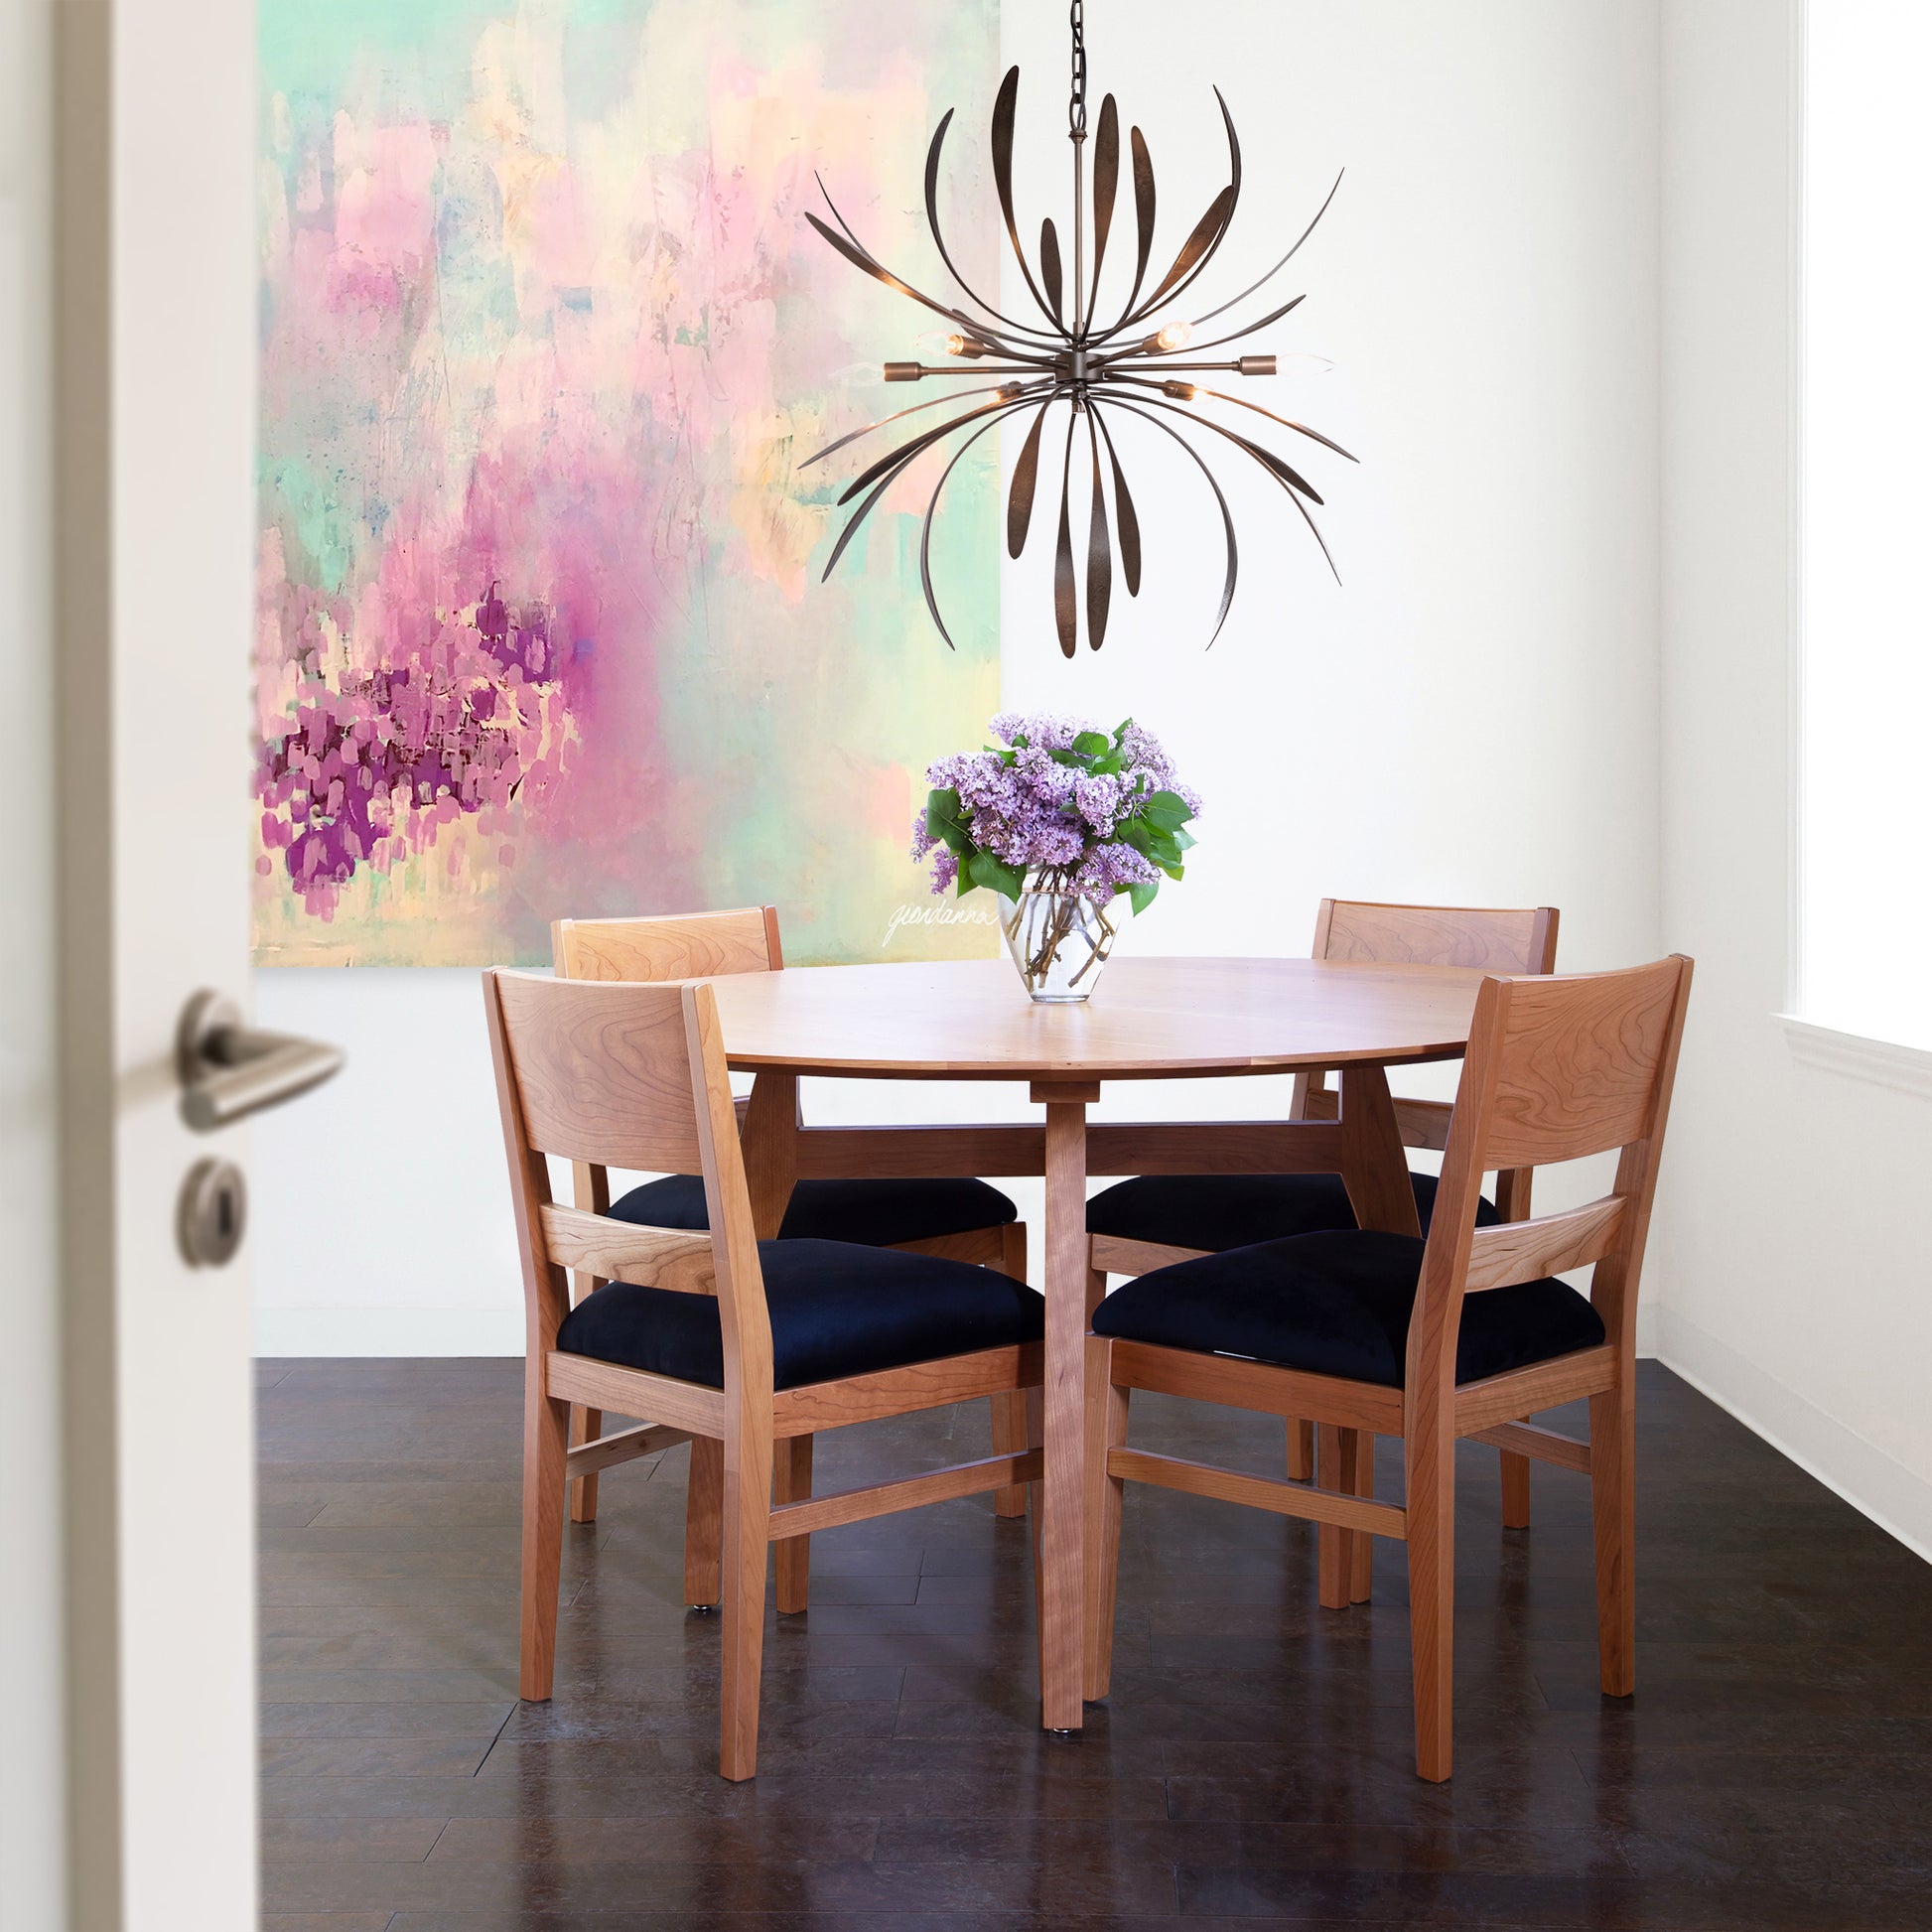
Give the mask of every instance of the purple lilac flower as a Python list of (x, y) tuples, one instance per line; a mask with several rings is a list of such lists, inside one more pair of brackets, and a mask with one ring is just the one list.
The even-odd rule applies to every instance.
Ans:
[[(937, 760), (927, 768), (932, 786), (957, 792), (960, 816), (976, 848), (1036, 879), (1049, 874), (1108, 896), (1126, 887), (1156, 883), (1161, 873), (1139, 850), (1116, 836), (1122, 822), (1139, 816), (1146, 798), (1161, 790), (1174, 792), (1197, 814), (1199, 795), (1176, 779), (1172, 763), (1156, 737), (1130, 722), (1117, 737), (1089, 721), (1055, 715), (1005, 712), (992, 719), (992, 734), (1010, 749), (961, 753)], [(1096, 772), (1052, 758), (1088, 732), (1117, 746), (1124, 762), (1119, 772)], [(930, 832), (922, 814), (913, 827), (912, 856), (921, 860), (940, 846), (933, 865), (933, 891), (942, 893), (957, 881), (960, 859)]]

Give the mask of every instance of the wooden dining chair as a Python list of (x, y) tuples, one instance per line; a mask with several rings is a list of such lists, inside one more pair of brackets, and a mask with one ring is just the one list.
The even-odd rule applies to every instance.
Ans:
[[(1041, 1298), (1004, 1273), (950, 1259), (817, 1239), (757, 1241), (714, 993), (707, 984), (594, 984), (492, 970), (484, 975), (485, 1002), (525, 1284), (526, 1319), (520, 1696), (541, 1702), (552, 1694), (567, 1481), (684, 1441), (717, 1443), (722, 1455), (722, 1775), (741, 1780), (755, 1773), (767, 1546), (910, 1507), (1039, 1479), (1039, 1451), (1024, 1448), (902, 1479), (804, 1499), (772, 1500), (776, 1445), (819, 1431), (1040, 1386)], [(646, 1226), (551, 1201), (548, 1157), (586, 1165), (700, 1173), (708, 1210), (708, 1231)], [(573, 1449), (568, 1443), (572, 1404), (659, 1420)], [(565, 1271), (586, 1271), (605, 1284), (573, 1308)]]
[[(1201, 1255), (1304, 1233), (1354, 1227), (1357, 1218), (1340, 1174), (1138, 1176), (1101, 1191), (1087, 1205), (1092, 1269), (1132, 1277)], [(1556, 908), (1467, 908), (1322, 899), (1310, 956), (1324, 961), (1465, 967), (1503, 973), (1549, 974), (1555, 969), (1559, 914)], [(1445, 1147), (1450, 1110), (1449, 1102), (1399, 1097), (1394, 1101), (1401, 1137), (1408, 1147), (1440, 1151)], [(1334, 1571), (1336, 1541), (1330, 1536), (1320, 1545), (1320, 1600), (1331, 1608), (1369, 1599), (1371, 1548), (1358, 1543), (1353, 1573), (1343, 1581)], [(1530, 1519), (1529, 1459), (1506, 1450), (1500, 1455), (1503, 1527), (1527, 1529)], [(1481, 1223), (1528, 1218), (1529, 1173), (1507, 1172), (1498, 1175), (1495, 1197), (1479, 1199), (1476, 1216)], [(1335, 1120), (1340, 1099), (1317, 1069), (1295, 1075), (1290, 1118)], [(1312, 1480), (1316, 1464), (1314, 1424), (1292, 1416), (1287, 1419), (1287, 1473), (1295, 1480)], [(1411, 1173), (1420, 1223), (1427, 1233), (1439, 1182), (1427, 1173)], [(1375, 1455), (1371, 1438), (1354, 1458), (1359, 1494), (1374, 1495)], [(1330, 1434), (1321, 1444), (1327, 1455), (1339, 1455), (1339, 1441)]]
[[(982, 1180), (970, 1178), (893, 1179), (805, 1179), (796, 1183), (778, 1237), (845, 1240), (987, 1265), (1021, 1281), (1027, 1275), (1027, 1231), (1011, 1198)], [(604, 981), (664, 981), (782, 969), (783, 961), (776, 909), (768, 906), (679, 915), (560, 920), (552, 924), (553, 964), (558, 978)], [(572, 1172), (576, 1206), (621, 1219), (697, 1232), (708, 1226), (702, 1181), (696, 1174), (671, 1174), (633, 1188), (613, 1202), (607, 1168), (585, 1163)], [(719, 1586), (719, 1518), (722, 1472), (717, 1446), (701, 1439), (693, 1444), (687, 1502), (686, 1592), (693, 1607), (714, 1605)], [(778, 1607), (790, 1614), (808, 1605), (808, 1543), (796, 1538), (782, 1546), (776, 1563)], [(810, 1494), (812, 1443), (808, 1434), (787, 1438), (778, 1449), (777, 1495), (782, 1502)], [(992, 1402), (992, 1444), (996, 1451), (1017, 1452), (1028, 1444), (1024, 1399), (997, 1395)], [(576, 1523), (596, 1520), (598, 1479), (594, 1472), (572, 1481), (570, 1513)], [(598, 1411), (580, 1408), (573, 1416), (573, 1444), (595, 1442), (603, 1425)], [(995, 1513), (1014, 1518), (1026, 1512), (1025, 1490), (1011, 1486), (995, 1495)], [(594, 1276), (579, 1270), (573, 1277), (573, 1299), (580, 1301), (597, 1286)]]
[[(1141, 1276), (1099, 1306), (1088, 1345), (1086, 1395), (1088, 1490), (1086, 1696), (1108, 1691), (1123, 1484), (1132, 1479), (1313, 1520), (1345, 1539), (1382, 1535), (1405, 1542), (1409, 1567), (1418, 1772), (1439, 1782), (1450, 1773), (1455, 1441), (1466, 1436), (1591, 1479), (1602, 1691), (1620, 1698), (1634, 1690), (1633, 1501), (1634, 1338), (1639, 1277), (1691, 976), (1691, 961), (1679, 956), (1627, 971), (1575, 977), (1489, 977), (1479, 991), (1428, 1239), (1355, 1229), (1309, 1234), (1193, 1260)], [(1128, 1448), (1129, 1393), (1134, 1387), (1266, 1413), (1312, 1417), (1338, 1432), (1340, 1454), (1312, 1489)], [(1587, 1205), (1540, 1218), (1477, 1227), (1474, 1209), (1484, 1170), (1525, 1170), (1617, 1149), (1620, 1156), (1611, 1191)], [(1363, 1434), (1403, 1438), (1407, 1490), (1400, 1506), (1356, 1495), (1351, 1466)], [(1590, 1402), (1587, 1443), (1528, 1424), (1531, 1414), (1585, 1397)], [(1553, 1274), (1594, 1263), (1588, 1300)]]

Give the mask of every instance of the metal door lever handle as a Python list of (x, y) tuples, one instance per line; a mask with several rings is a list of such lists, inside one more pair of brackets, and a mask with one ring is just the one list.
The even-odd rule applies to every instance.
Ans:
[(184, 1012), (178, 1035), (178, 1063), (183, 1090), (182, 1117), (191, 1128), (207, 1133), (301, 1095), (331, 1078), (346, 1061), (344, 1050), (330, 1043), (245, 1027), (239, 1008), (224, 995), (206, 990), (194, 995)]

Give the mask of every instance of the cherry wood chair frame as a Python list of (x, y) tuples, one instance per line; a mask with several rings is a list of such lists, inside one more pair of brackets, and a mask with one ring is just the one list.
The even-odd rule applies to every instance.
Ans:
[[(1469, 967), (1499, 974), (1553, 974), (1560, 916), (1557, 908), (1469, 908), (1324, 899), (1319, 904), (1310, 956), (1315, 960)], [(1324, 1607), (1341, 1608), (1370, 1599), (1372, 1585), (1372, 1544), (1359, 1538), (1347, 1573), (1339, 1568), (1340, 1533), (1324, 1529), (1318, 1549), (1319, 1598)], [(1095, 1274), (1136, 1276), (1212, 1251), (1090, 1236), (1090, 1261)], [(1446, 1148), (1452, 1105), (1445, 1101), (1392, 1096), (1403, 1146), (1440, 1152)], [(1342, 1100), (1319, 1069), (1294, 1074), (1289, 1119), (1339, 1122)], [(1526, 1530), (1530, 1524), (1530, 1457), (1504, 1449), (1500, 1453), (1503, 1527)], [(1316, 1470), (1316, 1426), (1293, 1414), (1286, 1419), (1288, 1475), (1292, 1480), (1312, 1481)], [(1504, 1221), (1525, 1220), (1530, 1215), (1530, 1173), (1523, 1169), (1498, 1173), (1494, 1203)], [(1349, 1464), (1356, 1493), (1372, 1500), (1375, 1492), (1375, 1442), (1372, 1435), (1361, 1442)], [(1329, 1429), (1321, 1435), (1321, 1450), (1332, 1468), (1343, 1452), (1338, 1430)]]
[[(1574, 977), (1491, 977), (1479, 992), (1409, 1331), (1402, 1389), (1089, 1334), (1086, 1376), (1087, 1495), (1085, 1696), (1104, 1699), (1109, 1689), (1123, 1485), (1133, 1479), (1313, 1520), (1345, 1540), (1384, 1535), (1405, 1542), (1409, 1563), (1418, 1774), (1435, 1782), (1451, 1775), (1454, 1443), (1464, 1436), (1591, 1479), (1600, 1669), (1603, 1694), (1623, 1698), (1634, 1691), (1634, 1340), (1639, 1278), (1693, 967), (1686, 956), (1626, 971)], [(1129, 1393), (1134, 1387), (1316, 1421), (1338, 1433), (1339, 1456), (1312, 1489), (1128, 1448)], [(1593, 1264), (1590, 1298), (1607, 1333), (1604, 1343), (1458, 1387), (1454, 1374), (1463, 1297)], [(1615, 1149), (1620, 1157), (1610, 1193), (1565, 1212), (1478, 1229), (1472, 1219), (1483, 1175), (1583, 1158)], [(1354, 1467), (1363, 1434), (1402, 1437), (1407, 1490), (1401, 1506), (1356, 1494)], [(1587, 1443), (1529, 1424), (1533, 1413), (1586, 1397), (1590, 1405)]]
[[(776, 908), (764, 906), (680, 915), (557, 920), (552, 925), (554, 971), (559, 978), (583, 981), (667, 981), (781, 970), (783, 959)], [(687, 1602), (705, 1608), (719, 1600), (723, 1450), (715, 1441), (694, 1439), (688, 1481), (685, 1567)], [(989, 1266), (1018, 1280), (1027, 1277), (1027, 1228), (1019, 1221), (897, 1245), (903, 1250)], [(809, 1601), (809, 1541), (800, 1536), (781, 1543), (776, 1562), (778, 1605), (786, 1613), (803, 1612)], [(776, 1451), (776, 1496), (783, 1503), (811, 1495), (813, 1444), (809, 1433), (781, 1439)], [(995, 1452), (1020, 1452), (1029, 1445), (1025, 1398), (997, 1394), (992, 1400), (992, 1442)], [(604, 1214), (612, 1202), (607, 1165), (573, 1164), (573, 1202), (583, 1211)], [(598, 1478), (594, 1468), (571, 1481), (570, 1519), (585, 1524), (596, 1518)], [(599, 1441), (604, 1418), (597, 1408), (577, 1404), (572, 1415), (572, 1444), (582, 1447)], [(1026, 1513), (1026, 1490), (1007, 1485), (995, 1497), (996, 1515), (1015, 1518)], [(756, 1216), (761, 1238), (774, 1237), (786, 1205), (779, 1201)], [(600, 1278), (581, 1268), (572, 1274), (573, 1305), (595, 1291)], [(786, 1083), (795, 1126), (802, 1126), (795, 1079)], [(751, 1102), (736, 1103), (742, 1128)]]
[[(1025, 1342), (775, 1392), (770, 1327), (735, 1108), (712, 989), (705, 984), (590, 984), (491, 970), (483, 980), (525, 1283), (526, 1356), (519, 1695), (538, 1702), (552, 1695), (567, 1482), (688, 1440), (721, 1449), (723, 1664), (721, 1774), (749, 1779), (756, 1769), (767, 1549), (821, 1530), (954, 1497), (1038, 1481), (1042, 1457), (1031, 1447), (897, 1480), (805, 1499), (772, 1499), (776, 1447), (819, 1431), (997, 1394), (1024, 1394), (1041, 1383), (1041, 1345)], [(566, 1272), (718, 1298), (724, 1362), (722, 1390), (555, 1350), (558, 1329), (570, 1308)], [(707, 1234), (644, 1227), (552, 1202), (547, 1158), (630, 1170), (703, 1173), (711, 1227)], [(571, 1405), (662, 1419), (572, 1449)]]

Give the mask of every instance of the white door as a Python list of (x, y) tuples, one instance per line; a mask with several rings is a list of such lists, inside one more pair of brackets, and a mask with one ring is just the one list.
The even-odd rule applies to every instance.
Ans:
[(247, 1932), (256, 1919), (250, 1315), (246, 1252), (224, 1267), (191, 1266), (178, 1243), (178, 1201), (188, 1173), (209, 1156), (247, 1166), (245, 1129), (198, 1132), (185, 1118), (174, 1047), (183, 1006), (203, 987), (245, 999), (254, 298), (253, 27), (251, 0), (13, 0), (30, 53), (53, 43), (53, 459), (58, 913), (53, 944), (60, 1049), (58, 1150), (65, 1383), (61, 1493), (67, 1692), (66, 1897), (43, 1922), (108, 1932)]

